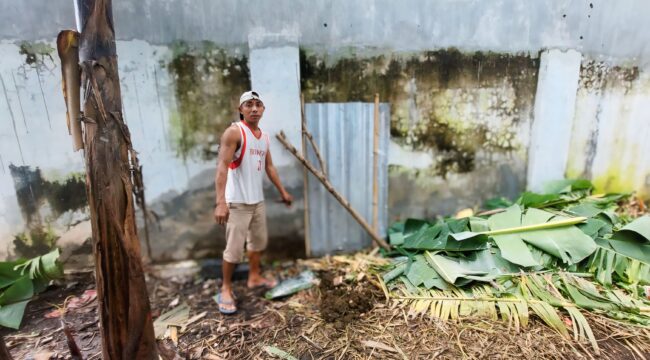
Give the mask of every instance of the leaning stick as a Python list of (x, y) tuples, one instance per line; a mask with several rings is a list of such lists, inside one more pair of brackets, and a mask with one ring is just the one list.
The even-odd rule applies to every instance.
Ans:
[(379, 151), (378, 152), (379, 143), (379, 94), (375, 94), (374, 104), (373, 129), (373, 177), (372, 200), (372, 224), (375, 231), (378, 231), (379, 225), (379, 204), (378, 181), (378, 169)]
[[(307, 126), (305, 113), (304, 106), (304, 97), (305, 96), (301, 95), (301, 111), (302, 131), (303, 137), (306, 137), (309, 141), (316, 156), (320, 166), (322, 172), (325, 177), (327, 177), (327, 171), (325, 162), (313, 138), (313, 135), (307, 130)], [(306, 155), (306, 145), (303, 150)]]
[(351, 215), (364, 229), (371, 237), (372, 240), (378, 245), (389, 251), (390, 247), (377, 233), (363, 218), (357, 211), (352, 208), (348, 200), (346, 199), (335, 190), (332, 185), (322, 172), (318, 170), (307, 160), (300, 154), (296, 148), (287, 141), (285, 134), (281, 131), (276, 137), (284, 147), (292, 153), (323, 185), (334, 197)]
[[(308, 192), (309, 194), (308, 183), (308, 171), (304, 166), (303, 171), (304, 211), (305, 233), (305, 246), (307, 256), (311, 256), (310, 227), (309, 203), (309, 199)], [(303, 134), (301, 137), (302, 153), (307, 154), (307, 148), (305, 136), (306, 126), (305, 116), (304, 111), (304, 95), (301, 94), (300, 98), (301, 104), (301, 115), (302, 119), (301, 128), (301, 133)]]

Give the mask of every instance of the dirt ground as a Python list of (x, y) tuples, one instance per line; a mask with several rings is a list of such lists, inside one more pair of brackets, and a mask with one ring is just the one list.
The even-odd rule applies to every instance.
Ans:
[[(263, 290), (248, 290), (244, 281), (236, 282), (235, 289), (240, 311), (231, 317), (220, 314), (213, 299), (220, 280), (188, 277), (157, 278), (150, 274), (147, 279), (154, 318), (186, 301), (190, 309), (189, 317), (197, 319), (178, 335), (178, 352), (183, 359), (271, 359), (268, 346), (280, 349), (298, 359), (473, 359), (507, 359), (521, 357), (532, 359), (637, 359), (650, 358), (647, 330), (640, 331), (632, 326), (606, 321), (594, 315), (588, 316), (600, 345), (600, 354), (596, 354), (589, 345), (565, 339), (533, 317), (528, 327), (517, 333), (504, 322), (481, 319), (468, 319), (455, 323), (412, 317), (403, 309), (385, 303), (382, 292), (359, 267), (358, 261), (339, 257), (297, 262), (274, 268), (272, 272), (283, 277), (293, 276), (306, 267), (315, 270), (321, 280), (319, 285), (284, 299), (272, 301), (263, 298)], [(68, 278), (64, 285), (53, 286), (28, 305), (22, 328), (18, 331), (4, 332), (5, 341), (15, 359), (70, 359), (60, 319), (51, 319), (43, 317), (70, 296), (79, 296), (95, 286), (91, 273)], [(99, 334), (95, 300), (85, 306), (67, 311), (65, 318), (85, 359), (101, 359)]]

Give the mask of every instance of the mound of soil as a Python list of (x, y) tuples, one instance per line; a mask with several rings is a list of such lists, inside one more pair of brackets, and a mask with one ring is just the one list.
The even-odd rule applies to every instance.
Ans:
[(367, 312), (372, 309), (374, 302), (374, 294), (372, 290), (373, 286), (367, 283), (359, 283), (357, 282), (350, 284), (344, 282), (335, 286), (334, 281), (336, 274), (331, 272), (323, 272), (319, 274), (321, 280), (319, 287), (321, 296), (320, 303), (320, 310), (321, 316), (326, 322), (333, 323), (335, 327), (340, 329), (345, 327), (349, 323), (359, 318), (360, 314)]

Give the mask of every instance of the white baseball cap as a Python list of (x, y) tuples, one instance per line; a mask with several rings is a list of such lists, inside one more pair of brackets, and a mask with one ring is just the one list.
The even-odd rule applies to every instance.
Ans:
[(256, 99), (262, 101), (259, 94), (257, 92), (253, 91), (247, 91), (242, 94), (240, 98), (240, 102), (239, 106), (240, 106), (245, 102), (249, 100)]

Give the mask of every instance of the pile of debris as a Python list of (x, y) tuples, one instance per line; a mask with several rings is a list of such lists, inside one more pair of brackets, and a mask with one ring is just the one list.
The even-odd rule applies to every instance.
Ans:
[(643, 203), (635, 201), (631, 207), (628, 194), (593, 195), (593, 185), (585, 180), (566, 180), (549, 183), (544, 194), (525, 192), (514, 204), (502, 199), (495, 202), (499, 207), (474, 215), (472, 211), (464, 211), (460, 216), (432, 221), (411, 219), (392, 225), (389, 238), (394, 250), (385, 255), (395, 257), (379, 278), (386, 298), (392, 300), (395, 306), (407, 308), (410, 315), (423, 315), (443, 320), (475, 316), (496, 320), (500, 317), (517, 331), (529, 323), (529, 310), (565, 338), (572, 337), (579, 342), (589, 341), (596, 355), (600, 353), (598, 342), (585, 313), (589, 312), (605, 319), (620, 320), (644, 326), (638, 329), (646, 336), (650, 334), (645, 326), (650, 325), (650, 302), (647, 294), (650, 283), (650, 216), (641, 216), (645, 211)]
[[(650, 353), (649, 306), (645, 291), (650, 282), (650, 219), (643, 203), (625, 194), (594, 195), (588, 181), (558, 182), (544, 194), (525, 193), (514, 203), (501, 199), (489, 202), (486, 211), (464, 211), (456, 216), (435, 221), (411, 219), (392, 225), (389, 238), (393, 250), (376, 249), (347, 256), (334, 256), (276, 264), (271, 270), (285, 280), (273, 291), (249, 290), (244, 280), (233, 283), (239, 306), (237, 315), (221, 315), (213, 298), (221, 283), (200, 272), (179, 271), (173, 264), (165, 268), (169, 271), (148, 272), (147, 285), (157, 337), (185, 359), (251, 359), (255, 358), (314, 359), (500, 358), (561, 359), (588, 358), (643, 358)], [(95, 292), (90, 277), (50, 289), (28, 304), (25, 324), (19, 331), (5, 332), (5, 341), (14, 358), (62, 359), (70, 356), (65, 329), (69, 327), (84, 359), (97, 359), (101, 356)]]

